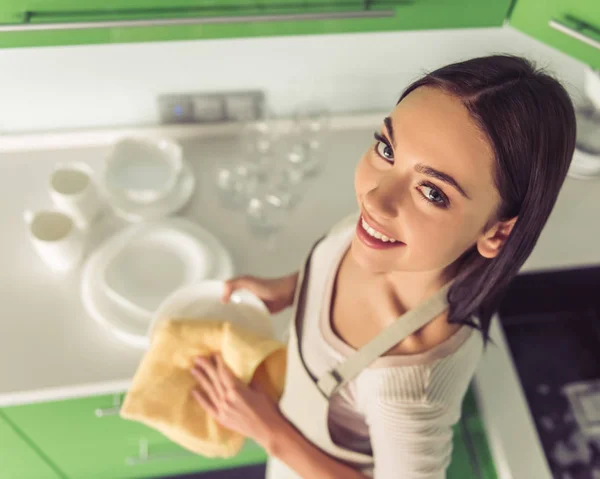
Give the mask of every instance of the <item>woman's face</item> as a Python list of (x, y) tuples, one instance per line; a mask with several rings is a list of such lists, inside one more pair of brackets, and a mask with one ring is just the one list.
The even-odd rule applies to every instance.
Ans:
[[(485, 137), (478, 129), (460, 100), (439, 89), (421, 86), (406, 96), (386, 119), (376, 141), (360, 160), (355, 173), (355, 188), (358, 204), (362, 213), (351, 247), (351, 253), (357, 262), (370, 271), (380, 273), (399, 271), (431, 271), (442, 270), (453, 263), (471, 246), (483, 244), (487, 240), (500, 200), (494, 181), (494, 159), (492, 149)], [(376, 231), (387, 234), (383, 238)]]

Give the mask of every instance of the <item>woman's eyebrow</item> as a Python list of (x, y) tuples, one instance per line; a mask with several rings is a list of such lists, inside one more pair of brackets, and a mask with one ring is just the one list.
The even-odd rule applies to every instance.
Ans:
[(384, 118), (384, 123), (386, 127), (388, 134), (390, 137), (393, 146), (395, 147), (394, 131), (393, 130), (392, 121), (390, 117), (389, 116)]
[[(464, 197), (468, 199), (472, 199), (460, 185), (451, 175), (442, 172), (426, 165), (420, 164), (415, 165), (415, 171), (437, 179), (444, 182), (453, 187)], [(391, 118), (389, 116), (384, 118), (384, 123), (393, 146), (395, 146), (394, 132)]]
[(453, 187), (464, 197), (468, 199), (471, 199), (465, 191), (453, 177), (447, 174), (426, 165), (420, 164), (415, 165), (415, 171), (437, 179), (444, 182)]

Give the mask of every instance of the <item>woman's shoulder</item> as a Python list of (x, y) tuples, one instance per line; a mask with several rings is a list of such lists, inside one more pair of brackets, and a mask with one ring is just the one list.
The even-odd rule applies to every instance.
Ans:
[(366, 369), (360, 380), (361, 388), (368, 396), (375, 395), (380, 401), (400, 404), (418, 402), (446, 407), (450, 404), (456, 405), (470, 384), (483, 350), (483, 341), (481, 332), (466, 324), (447, 341), (423, 353), (410, 355), (379, 357), (378, 367)]

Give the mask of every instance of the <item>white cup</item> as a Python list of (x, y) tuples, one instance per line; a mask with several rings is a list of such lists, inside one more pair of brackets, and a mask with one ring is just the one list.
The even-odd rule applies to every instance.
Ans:
[(57, 207), (61, 210), (66, 212), (73, 217), (80, 228), (86, 228), (95, 220), (99, 213), (102, 205), (99, 194), (93, 179), (93, 171), (86, 163), (69, 163), (57, 165), (50, 177), (49, 186), (52, 199)]
[(34, 211), (27, 210), (24, 214), (24, 219), (27, 225), (29, 238), (38, 254), (47, 265), (55, 271), (62, 272), (70, 270), (77, 266), (83, 256), (84, 244), (84, 236), (82, 230), (77, 227), (73, 219), (65, 213), (57, 210), (46, 210)]

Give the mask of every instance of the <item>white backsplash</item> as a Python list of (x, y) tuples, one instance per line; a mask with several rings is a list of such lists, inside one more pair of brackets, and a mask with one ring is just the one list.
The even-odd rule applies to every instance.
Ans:
[(378, 111), (391, 109), (405, 86), (425, 72), (451, 62), (494, 53), (516, 53), (533, 59), (563, 80), (576, 101), (583, 96), (583, 64), (509, 27), (488, 28), (261, 38), (61, 47), (25, 48), (0, 50), (0, 68), (3, 86), (0, 90), (0, 133), (125, 125), (153, 124), (159, 122), (155, 100), (158, 94), (173, 92), (261, 89), (265, 91), (270, 106), (277, 115), (289, 115), (300, 105), (310, 102), (322, 105), (334, 112)]

